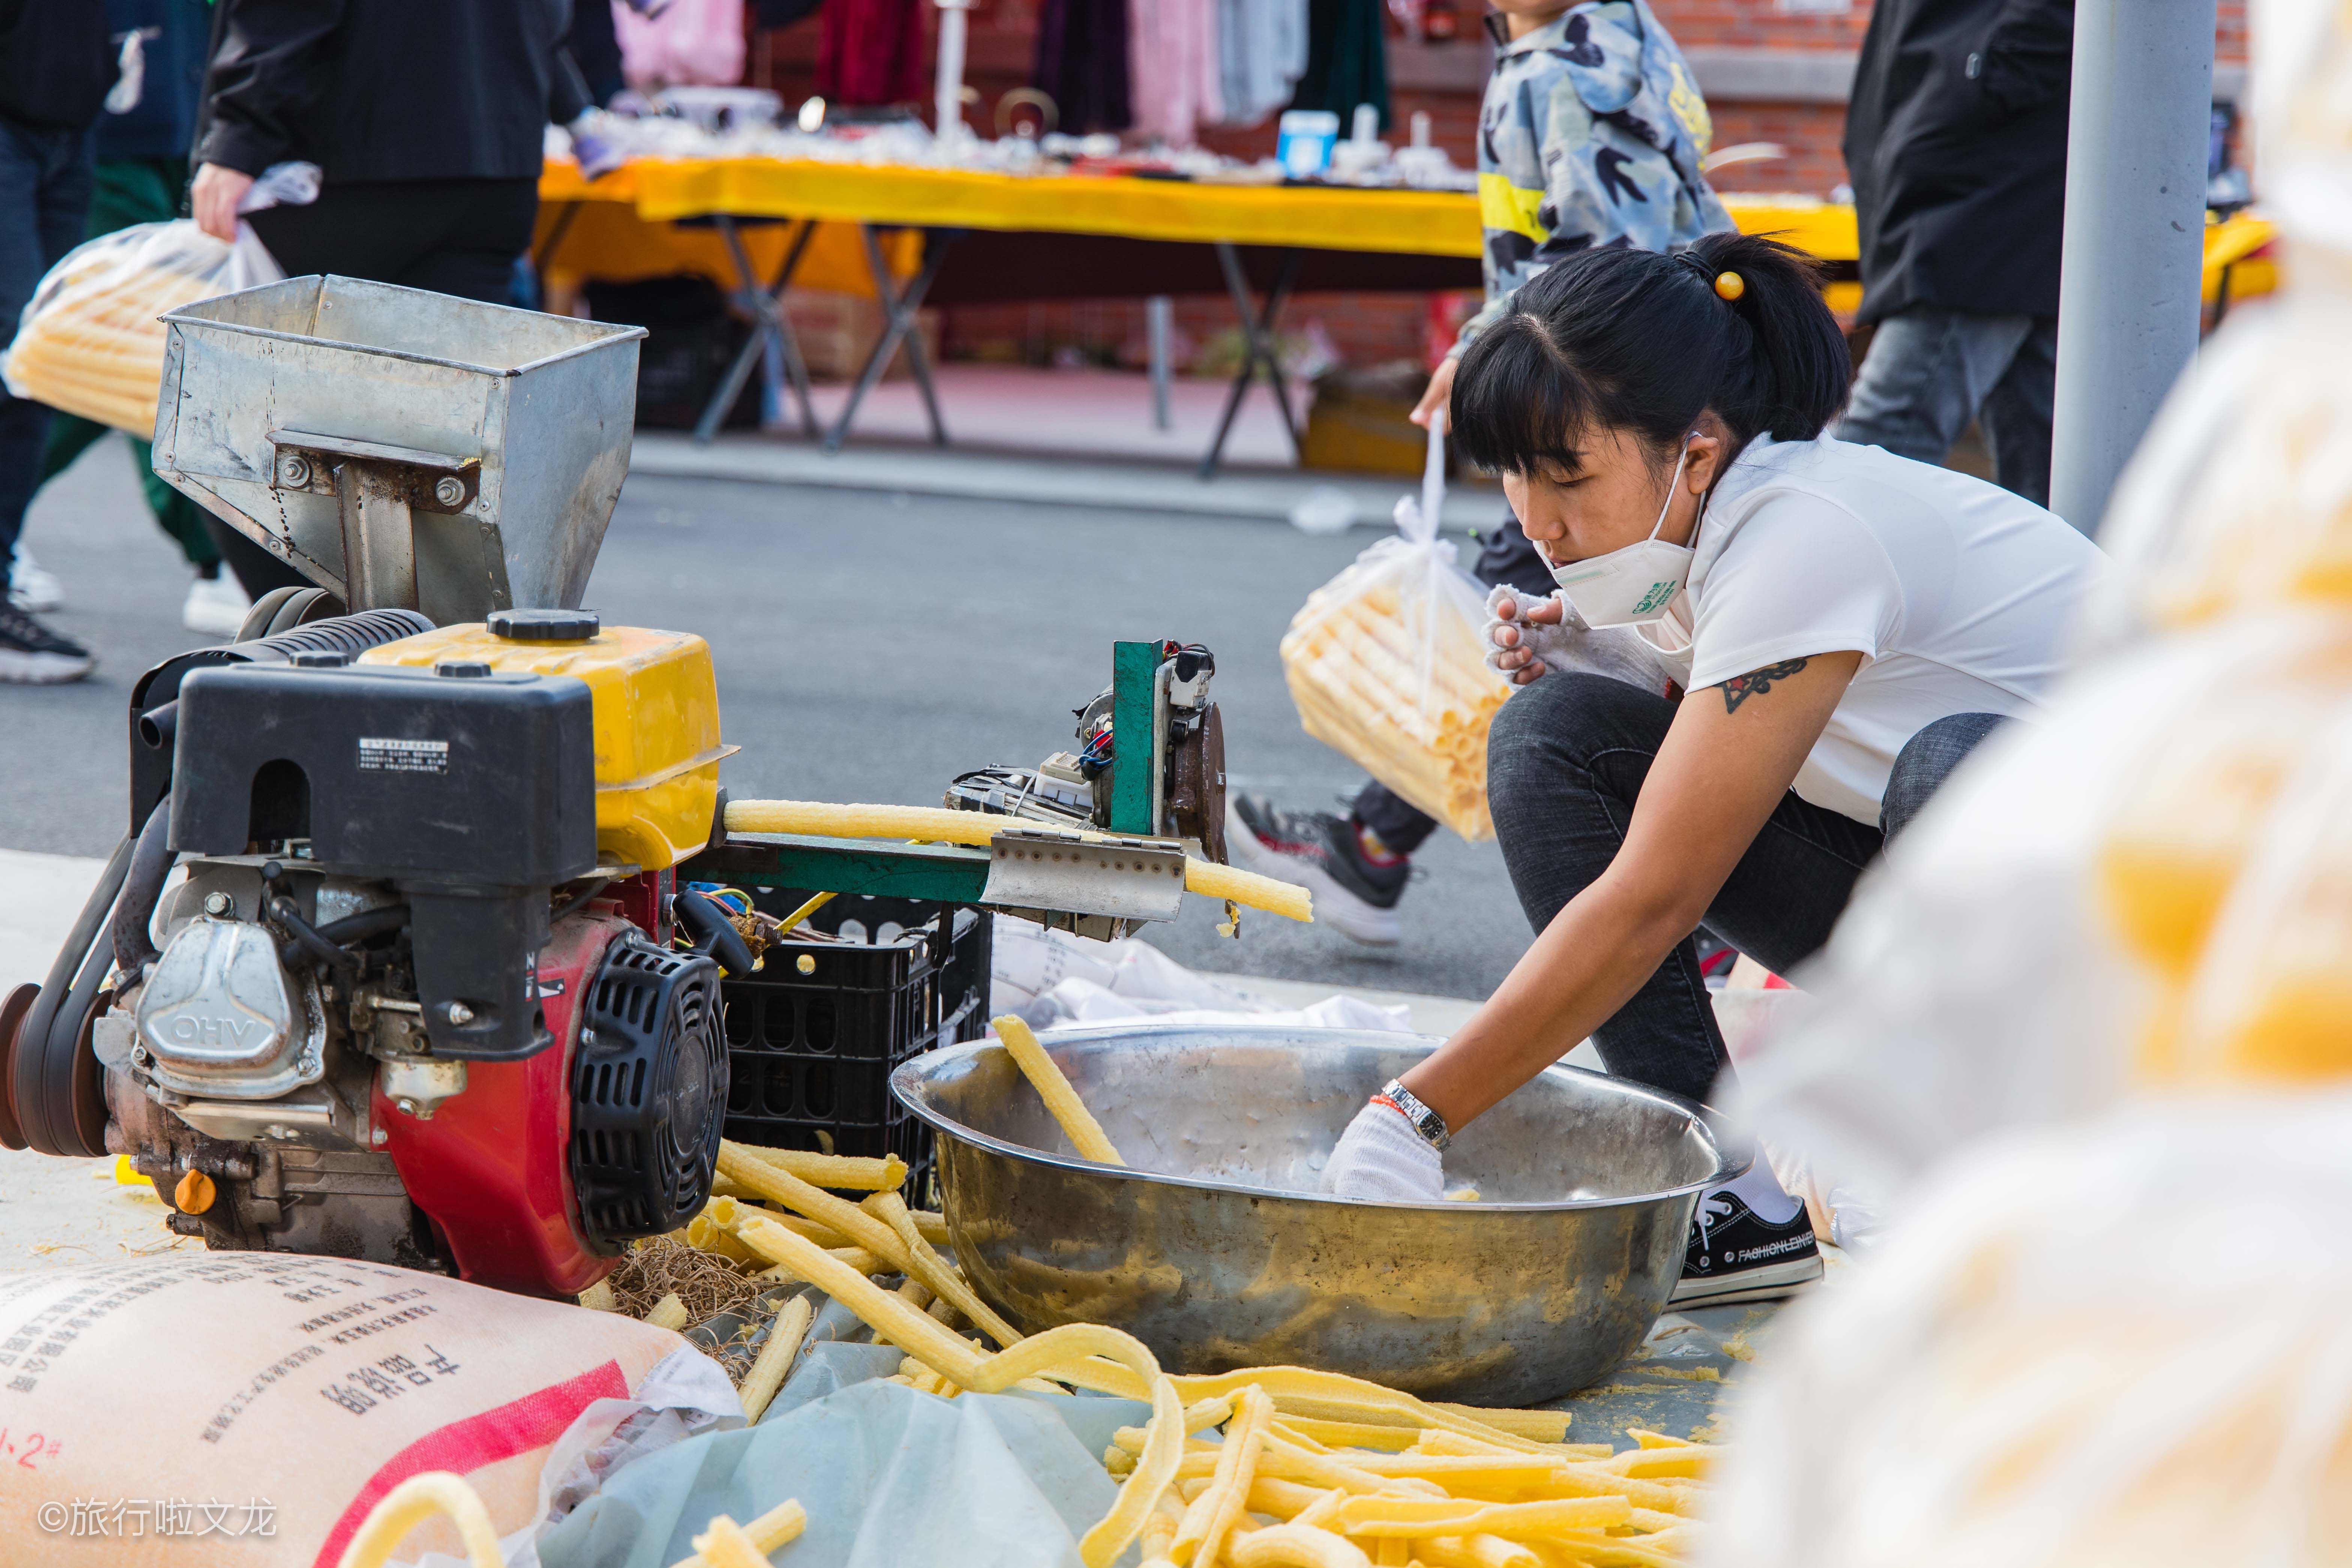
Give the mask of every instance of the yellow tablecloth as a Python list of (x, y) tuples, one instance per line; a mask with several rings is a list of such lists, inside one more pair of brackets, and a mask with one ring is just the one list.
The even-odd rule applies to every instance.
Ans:
[[(586, 203), (550, 270), (576, 268), (598, 277), (645, 277), (685, 266), (731, 279), (719, 238), (707, 231), (669, 229), (675, 220), (718, 215), (825, 220), (799, 274), (805, 285), (869, 293), (862, 254), (849, 224), (973, 228), (1475, 258), (1482, 249), (1478, 206), (1474, 194), (1292, 186), (1241, 186), (1126, 177), (1020, 176), (970, 171), (743, 158), (634, 161), (592, 184), (570, 162), (550, 161), (541, 180), (543, 234), (558, 204)], [(1855, 216), (1851, 204), (1734, 194), (1724, 200), (1742, 231), (1775, 233), (1824, 262), (1852, 262), (1859, 256)], [(2206, 229), (2206, 291), (2210, 299), (2223, 264), (2238, 260), (2269, 238), (2266, 221), (2242, 214)], [(757, 265), (771, 270), (786, 242), (782, 229), (748, 230)], [(2242, 298), (2272, 287), (2267, 261), (2240, 264), (2231, 292)], [(895, 271), (912, 272), (918, 252), (906, 244), (889, 258)], [(1847, 310), (1859, 300), (1857, 286), (1832, 285), (1832, 303)]]

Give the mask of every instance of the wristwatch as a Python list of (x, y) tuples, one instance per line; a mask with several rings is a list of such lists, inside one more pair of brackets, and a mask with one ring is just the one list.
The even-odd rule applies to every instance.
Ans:
[(1391, 1079), (1373, 1099), (1375, 1103), (1385, 1103), (1403, 1115), (1418, 1134), (1435, 1150), (1442, 1152), (1450, 1144), (1451, 1135), (1442, 1117), (1396, 1079)]

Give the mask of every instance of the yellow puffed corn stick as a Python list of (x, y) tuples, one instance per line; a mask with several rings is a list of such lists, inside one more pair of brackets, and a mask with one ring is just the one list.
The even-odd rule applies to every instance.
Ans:
[(692, 1538), (697, 1552), (711, 1568), (769, 1568), (768, 1559), (747, 1532), (729, 1516), (721, 1514), (710, 1519), (705, 1533)]
[(837, 1155), (734, 1143), (738, 1152), (782, 1169), (817, 1187), (866, 1191), (893, 1191), (903, 1186), (908, 1172), (904, 1160), (895, 1153), (881, 1158)]
[(887, 1340), (937, 1372), (973, 1392), (998, 1392), (1034, 1374), (1051, 1373), (1064, 1381), (1150, 1400), (1155, 1410), (1145, 1448), (1108, 1514), (1083, 1537), (1079, 1550), (1087, 1568), (1107, 1568), (1140, 1532), (1145, 1518), (1173, 1479), (1184, 1447), (1183, 1403), (1149, 1350), (1132, 1337), (1100, 1325), (1078, 1324), (1055, 1328), (988, 1357), (898, 1298), (837, 1263), (805, 1239), (748, 1210), (742, 1210), (739, 1234), (750, 1246), (817, 1285)]
[(453, 1520), (463, 1543), (469, 1568), (503, 1568), (503, 1558), (496, 1530), (480, 1498), (462, 1478), (442, 1470), (414, 1475), (397, 1485), (371, 1510), (339, 1559), (338, 1568), (380, 1568), (415, 1527), (438, 1513)]
[(1272, 1403), (1254, 1385), (1244, 1391), (1219, 1449), (1212, 1483), (1188, 1508), (1170, 1554), (1179, 1563), (1214, 1564), (1246, 1502), (1273, 1413)]
[(767, 1337), (741, 1386), (740, 1394), (747, 1423), (755, 1423), (782, 1386), (814, 1317), (814, 1307), (810, 1295), (802, 1294), (786, 1302), (776, 1315)]
[[(730, 1141), (722, 1141), (718, 1162), (719, 1170), (739, 1184), (751, 1189), (801, 1215), (833, 1228), (856, 1245), (887, 1261), (903, 1273), (912, 1266), (891, 1226), (851, 1203), (824, 1192), (784, 1169), (759, 1160)], [(718, 1213), (721, 1205), (740, 1204), (733, 1199), (713, 1199), (706, 1212)]]
[[(730, 831), (844, 837), (879, 837), (986, 847), (999, 831), (1037, 826), (992, 814), (912, 806), (747, 800), (728, 803), (725, 824)], [(1194, 894), (1234, 901), (1302, 921), (1312, 921), (1310, 897), (1305, 888), (1202, 859), (1187, 858), (1186, 888)]]
[[(765, 1563), (765, 1554), (799, 1537), (804, 1531), (807, 1520), (805, 1510), (796, 1500), (788, 1500), (740, 1527)], [(672, 1568), (715, 1568), (702, 1553), (698, 1551), (676, 1563)]]
[(1004, 1015), (991, 1021), (1000, 1041), (1034, 1089), (1081, 1157), (1100, 1163), (1121, 1166), (1127, 1164), (1055, 1063), (1045, 1053), (1028, 1025), (1015, 1015)]
[(682, 1330), (688, 1322), (688, 1312), (677, 1292), (672, 1291), (664, 1295), (646, 1313), (643, 1321), (651, 1326), (676, 1331)]
[(1553, 1535), (1564, 1531), (1599, 1531), (1630, 1522), (1631, 1504), (1622, 1497), (1556, 1499), (1533, 1502), (1497, 1504), (1467, 1500), (1379, 1495), (1350, 1497), (1332, 1515), (1333, 1528), (1349, 1536), (1423, 1536), (1436, 1534)]
[(1371, 1559), (1356, 1544), (1324, 1530), (1294, 1522), (1255, 1531), (1233, 1542), (1226, 1559), (1237, 1568), (1370, 1568)]
[(889, 1226), (906, 1248), (914, 1274), (938, 1297), (949, 1302), (1001, 1345), (1010, 1345), (1024, 1337), (981, 1299), (952, 1264), (933, 1250), (920, 1234), (911, 1213), (896, 1192), (884, 1192), (867, 1198), (860, 1206)]
[(1531, 1547), (1487, 1533), (1458, 1537), (1425, 1537), (1412, 1542), (1412, 1556), (1429, 1568), (1545, 1568), (1544, 1559)]

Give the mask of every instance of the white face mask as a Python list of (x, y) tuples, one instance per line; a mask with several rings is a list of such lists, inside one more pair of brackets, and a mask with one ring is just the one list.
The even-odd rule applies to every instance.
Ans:
[(1657, 537), (1675, 498), (1687, 458), (1690, 439), (1686, 437), (1659, 516), (1648, 539), (1583, 561), (1550, 566), (1551, 574), (1586, 625), (1596, 628), (1653, 623), (1664, 618), (1672, 602), (1686, 583), (1695, 555), (1694, 549), (1663, 541)]

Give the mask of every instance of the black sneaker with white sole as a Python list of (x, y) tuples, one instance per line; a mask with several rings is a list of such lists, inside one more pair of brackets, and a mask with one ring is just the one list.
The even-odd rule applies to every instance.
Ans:
[(88, 650), (46, 629), (29, 614), (0, 602), (0, 682), (36, 684), (63, 683), (83, 679), (95, 665)]
[(1401, 858), (1390, 865), (1377, 865), (1363, 858), (1353, 822), (1331, 813), (1280, 811), (1261, 797), (1240, 795), (1230, 799), (1226, 837), (1230, 859), (1244, 868), (1307, 887), (1313, 896), (1315, 917), (1361, 944), (1392, 946), (1402, 939), (1396, 907), (1412, 873), (1410, 862)]
[(1807, 1212), (1801, 1204), (1793, 1216), (1779, 1226), (1763, 1220), (1733, 1193), (1718, 1190), (1703, 1194), (1694, 1217), (1684, 1270), (1669, 1305), (1678, 1308), (1762, 1300), (1784, 1297), (1822, 1277), (1823, 1265)]

